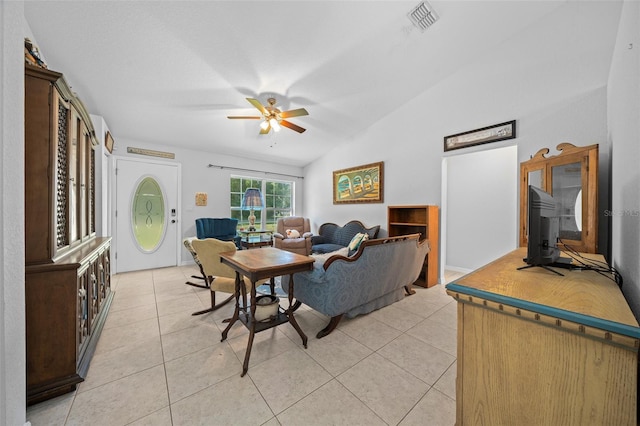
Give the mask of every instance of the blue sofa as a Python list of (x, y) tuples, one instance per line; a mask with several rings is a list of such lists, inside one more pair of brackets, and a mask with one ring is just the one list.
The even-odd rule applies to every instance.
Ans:
[(380, 229), (379, 225), (367, 229), (361, 221), (353, 220), (342, 226), (332, 223), (326, 223), (320, 226), (317, 235), (312, 236), (311, 243), (311, 252), (320, 254), (333, 252), (348, 246), (353, 237), (358, 233), (367, 233), (370, 239), (375, 239)]
[[(295, 309), (303, 303), (323, 314), (331, 317), (329, 324), (317, 334), (317, 338), (324, 337), (334, 330), (344, 315), (350, 318), (373, 311), (400, 300), (406, 295), (415, 293), (410, 286), (418, 278), (426, 255), (430, 249), (428, 240), (419, 241), (420, 234), (409, 235), (364, 241), (352, 257), (345, 256), (347, 248), (340, 249), (341, 254), (312, 255), (316, 260), (313, 271), (303, 272), (294, 274), (294, 297), (296, 301)], [(282, 276), (282, 287), (286, 292), (289, 288), (289, 276)]]

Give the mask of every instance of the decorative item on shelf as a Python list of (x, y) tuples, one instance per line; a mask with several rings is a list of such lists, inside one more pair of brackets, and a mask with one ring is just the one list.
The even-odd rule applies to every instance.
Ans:
[(494, 142), (516, 138), (516, 120), (510, 121), (474, 130), (451, 135), (444, 138), (444, 152), (448, 151)]
[(259, 322), (264, 322), (269, 321), (273, 319), (277, 316), (279, 309), (279, 303), (280, 299), (276, 296), (270, 295), (263, 295), (256, 298), (255, 320)]
[(383, 161), (347, 169), (339, 170), (333, 172), (333, 204), (354, 203), (382, 203), (384, 194), (383, 179), (384, 164)]
[(195, 197), (195, 202), (196, 206), (206, 206), (207, 204), (207, 200), (208, 196), (206, 192), (196, 192)]
[(25, 62), (39, 67), (47, 70), (47, 66), (41, 58), (40, 53), (37, 47), (33, 45), (29, 38), (25, 38)]
[(265, 206), (262, 200), (262, 195), (260, 190), (256, 188), (248, 188), (245, 192), (242, 202), (241, 209), (246, 210), (250, 210), (250, 214), (248, 218), (250, 225), (248, 229), (250, 231), (255, 231), (255, 220), (254, 209), (256, 208), (261, 209)]

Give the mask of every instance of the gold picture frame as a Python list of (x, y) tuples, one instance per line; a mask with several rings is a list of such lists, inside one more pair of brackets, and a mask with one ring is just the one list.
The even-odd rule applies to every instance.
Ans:
[(112, 153), (114, 145), (114, 141), (110, 132), (108, 131), (107, 130), (105, 137), (105, 147), (109, 153)]
[(195, 205), (198, 206), (207, 206), (208, 194), (205, 192), (196, 192), (195, 195)]
[(333, 204), (370, 203), (383, 203), (384, 187), (384, 162), (377, 162), (347, 169), (339, 170), (333, 172)]

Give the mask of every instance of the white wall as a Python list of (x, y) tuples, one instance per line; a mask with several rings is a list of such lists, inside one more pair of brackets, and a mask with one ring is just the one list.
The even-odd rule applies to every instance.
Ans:
[(95, 174), (96, 178), (95, 191), (95, 204), (96, 236), (111, 236), (110, 212), (111, 208), (110, 198), (111, 194), (109, 174), (110, 167), (109, 154), (105, 147), (105, 136), (109, 129), (107, 124), (101, 116), (90, 114), (94, 128), (98, 145), (95, 149)]
[(443, 260), (446, 269), (466, 272), (474, 270), (511, 251), (518, 246), (518, 170), (517, 145), (507, 147), (476, 152), (468, 154), (448, 156), (444, 159), (443, 170), (443, 205), (442, 216)]
[(24, 84), (24, 62), (23, 49), (26, 23), (24, 19), (22, 2), (14, 1), (4, 2), (0, 3), (0, 42), (2, 46), (0, 56), (1, 67), (0, 76), (0, 182), (2, 196), (0, 202), (0, 244), (2, 251), (0, 266), (0, 425), (20, 425), (26, 422), (25, 336), (24, 281), (24, 179)]
[[(174, 161), (182, 164), (182, 205), (179, 214), (180, 228), (181, 238), (196, 236), (195, 219), (202, 217), (228, 217), (230, 213), (230, 175), (254, 177), (264, 179), (286, 180), (295, 182), (295, 215), (304, 215), (303, 206), (303, 188), (302, 179), (287, 175), (302, 177), (302, 169), (298, 167), (265, 162), (224, 155), (203, 152), (123, 139), (119, 138), (117, 134), (112, 132), (115, 142), (113, 154), (120, 156), (129, 156), (138, 159), (146, 158), (151, 159), (159, 159), (155, 157), (145, 157), (140, 155), (127, 153), (127, 147), (133, 147), (173, 153), (175, 157)], [(208, 196), (207, 206), (195, 206), (195, 192), (206, 192)], [(181, 254), (182, 263), (194, 262), (191, 255), (183, 248)], [(235, 170), (233, 167), (263, 171), (268, 173)], [(209, 164), (224, 166), (229, 168), (220, 169), (215, 167), (209, 168)]]
[[(344, 144), (305, 168), (305, 211), (312, 221), (314, 230), (324, 222), (344, 223), (351, 219), (359, 219), (367, 225), (382, 225), (381, 235), (387, 235), (386, 204), (441, 204), (441, 164), (443, 156), (443, 137), (449, 135), (515, 119), (517, 123), (517, 139), (467, 148), (466, 153), (518, 144), (518, 163), (527, 160), (541, 148), (550, 148), (552, 154), (558, 154), (555, 148), (559, 143), (568, 142), (578, 146), (600, 143), (601, 196), (607, 193), (606, 177), (609, 172), (606, 118), (606, 86), (585, 86), (578, 80), (567, 82), (559, 69), (563, 84), (555, 82), (556, 75), (546, 70), (547, 64), (536, 64), (535, 57), (529, 58), (525, 66), (508, 66), (508, 58), (501, 57), (499, 62), (506, 66), (496, 68), (493, 57), (481, 57), (462, 71), (451, 76), (390, 114), (353, 140), (344, 139)], [(384, 204), (332, 205), (332, 171), (377, 161), (385, 161)], [(518, 50), (521, 40), (515, 36), (506, 46), (500, 46), (503, 54)], [(600, 215), (609, 204), (606, 196), (600, 200)], [(606, 230), (600, 236), (601, 245), (606, 246), (607, 235)]]
[(636, 317), (640, 318), (640, 172), (638, 165), (640, 153), (640, 4), (636, 1), (626, 1), (623, 6), (617, 41), (610, 72), (608, 104), (609, 137), (611, 141), (611, 210), (606, 219), (611, 227), (613, 265), (621, 272), (624, 280), (623, 291)]

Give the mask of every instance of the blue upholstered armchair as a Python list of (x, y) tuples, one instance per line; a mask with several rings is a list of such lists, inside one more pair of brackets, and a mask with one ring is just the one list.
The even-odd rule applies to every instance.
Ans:
[(200, 239), (213, 238), (224, 241), (233, 241), (238, 249), (241, 249), (240, 240), (241, 242), (241, 237), (237, 235), (237, 231), (236, 231), (238, 220), (234, 218), (198, 218), (196, 221), (196, 230), (197, 238)]

